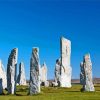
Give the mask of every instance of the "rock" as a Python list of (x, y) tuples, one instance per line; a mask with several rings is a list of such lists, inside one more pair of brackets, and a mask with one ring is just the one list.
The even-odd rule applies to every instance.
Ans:
[(71, 81), (72, 69), (70, 65), (70, 61), (71, 51), (71, 44), (70, 40), (66, 39), (63, 37), (62, 37), (60, 42), (61, 44), (61, 55), (60, 59), (58, 59), (56, 60), (55, 73), (55, 82), (53, 82), (53, 86), (57, 86), (70, 88), (71, 86)]
[(35, 94), (40, 93), (40, 67), (39, 54), (39, 48), (33, 48), (32, 51), (32, 55), (30, 61), (30, 89), (29, 94), (31, 95)]
[(3, 87), (2, 82), (3, 84), (2, 79), (3, 78), (0, 78), (0, 95), (3, 94)]
[(9, 55), (7, 67), (7, 84), (8, 94), (15, 94), (16, 92), (16, 81), (17, 67), (17, 60), (18, 50), (19, 49), (15, 48), (11, 51), (11, 54)]
[(2, 83), (3, 89), (7, 88), (7, 79), (5, 70), (1, 60), (0, 61), (0, 78), (2, 79)]
[(66, 40), (63, 36), (61, 39), (61, 71), (60, 84), (61, 87), (66, 87), (70, 88), (71, 86), (71, 81), (72, 69), (70, 65), (70, 61), (71, 51), (71, 41), (67, 39)]
[(80, 82), (83, 86), (82, 91), (95, 91), (94, 84), (93, 86), (92, 73), (92, 65), (91, 61), (90, 54), (86, 54), (83, 59), (83, 63), (82, 61), (80, 65), (81, 69), (80, 78)]
[(24, 63), (22, 61), (19, 65), (19, 74), (17, 79), (17, 83), (20, 85), (27, 85), (26, 82), (25, 71), (24, 67)]
[(85, 73), (83, 65), (83, 62), (81, 62), (80, 67), (81, 70), (80, 75), (80, 82), (83, 86), (84, 83), (85, 86)]
[(45, 63), (45, 61), (41, 68), (41, 84), (46, 87), (50, 86), (49, 85), (49, 82), (47, 80), (47, 67)]
[(56, 86), (60, 86), (60, 82), (61, 72), (61, 60), (59, 59), (56, 60), (55, 71), (55, 82), (53, 82), (53, 85)]

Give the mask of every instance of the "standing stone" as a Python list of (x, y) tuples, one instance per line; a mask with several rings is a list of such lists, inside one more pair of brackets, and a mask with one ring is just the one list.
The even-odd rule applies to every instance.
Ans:
[(20, 85), (26, 85), (26, 79), (25, 74), (24, 63), (22, 61), (19, 65), (19, 74), (17, 79), (17, 83)]
[(71, 81), (72, 69), (70, 65), (70, 61), (71, 51), (71, 44), (70, 40), (66, 39), (63, 37), (61, 39), (61, 73), (60, 86), (63, 87), (69, 87), (67, 88), (71, 87)]
[(91, 61), (90, 54), (86, 54), (83, 59), (83, 63), (82, 61), (80, 65), (81, 69), (80, 78), (80, 82), (83, 86), (82, 91), (95, 91), (94, 84), (93, 86), (92, 73), (92, 65)]
[(60, 86), (60, 82), (61, 70), (61, 60), (59, 59), (56, 60), (55, 71), (55, 79), (54, 86)]
[(44, 86), (48, 87), (49, 86), (49, 82), (47, 80), (47, 67), (45, 63), (45, 61), (41, 68), (41, 84)]
[(19, 49), (15, 48), (11, 51), (11, 54), (9, 55), (7, 67), (7, 84), (8, 94), (15, 94), (16, 92), (16, 78), (17, 64), (17, 60), (18, 50)]
[(3, 84), (2, 79), (3, 78), (0, 78), (0, 95), (3, 94), (3, 87), (2, 82)]
[(83, 66), (83, 62), (81, 62), (80, 65), (80, 71), (81, 69), (80, 76), (80, 84), (84, 85), (85, 87), (85, 71)]
[(35, 94), (40, 93), (40, 67), (39, 54), (39, 48), (33, 48), (32, 51), (32, 55), (30, 61), (30, 95), (31, 95)]
[(1, 60), (0, 61), (0, 78), (2, 79), (2, 83), (3, 89), (7, 88), (7, 79), (5, 70)]

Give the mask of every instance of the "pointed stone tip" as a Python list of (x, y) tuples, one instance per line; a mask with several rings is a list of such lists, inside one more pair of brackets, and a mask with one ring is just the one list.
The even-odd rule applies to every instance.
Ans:
[(43, 67), (47, 67), (45, 61), (42, 66)]
[(63, 39), (67, 39), (63, 36), (61, 36), (61, 40)]
[(32, 50), (32, 54), (37, 53), (39, 53), (39, 48), (37, 47), (33, 47)]
[(90, 57), (90, 53), (88, 53), (83, 56), (85, 57), (87, 56)]
[(39, 47), (32, 47), (32, 49), (39, 49)]
[(85, 61), (89, 59), (91, 60), (90, 54), (88, 53), (83, 56), (84, 61)]
[(46, 65), (45, 61), (43, 64)]
[(18, 52), (18, 48), (14, 48), (10, 51), (12, 52), (15, 51), (13, 52)]
[(18, 50), (18, 48), (13, 48), (13, 50)]
[(90, 53), (86, 53), (88, 54), (84, 54), (86, 55), (90, 55)]
[(22, 62), (21, 60), (20, 64), (24, 64), (23, 60)]
[(39, 53), (39, 47), (34, 47), (33, 46), (32, 51), (37, 50)]

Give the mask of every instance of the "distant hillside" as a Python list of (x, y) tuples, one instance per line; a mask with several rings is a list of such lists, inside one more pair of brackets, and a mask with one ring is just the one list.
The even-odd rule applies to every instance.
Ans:
[[(79, 84), (80, 83), (80, 79), (72, 79), (71, 82), (73, 84)], [(93, 81), (94, 84), (100, 84), (100, 78), (94, 78)], [(55, 80), (47, 80), (51, 83)]]
[[(100, 78), (94, 78), (93, 81), (94, 84), (100, 84)], [(79, 84), (80, 83), (80, 79), (72, 79), (71, 83), (72, 82), (74, 84)]]

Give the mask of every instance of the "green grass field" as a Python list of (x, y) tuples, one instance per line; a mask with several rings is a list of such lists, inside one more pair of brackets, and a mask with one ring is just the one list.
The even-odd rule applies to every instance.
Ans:
[(8, 92), (4, 91), (4, 95), (2, 95), (0, 96), (0, 100), (100, 100), (100, 85), (95, 85), (95, 87), (96, 91), (94, 92), (80, 92), (81, 86), (82, 85), (73, 85), (72, 88), (66, 88), (50, 87), (47, 88), (43, 87), (41, 88), (41, 92), (40, 94), (31, 96), (27, 95), (28, 93), (28, 87), (26, 86), (18, 86), (17, 88), (16, 95), (7, 95), (7, 93)]

